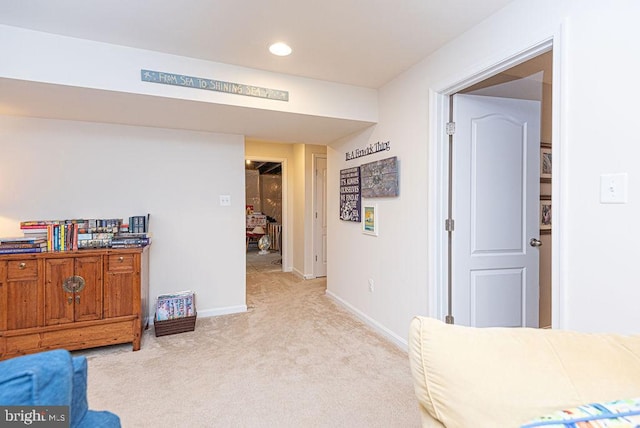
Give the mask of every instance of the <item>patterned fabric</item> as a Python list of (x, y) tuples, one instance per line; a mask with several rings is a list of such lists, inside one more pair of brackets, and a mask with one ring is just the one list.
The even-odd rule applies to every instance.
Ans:
[(604, 403), (594, 403), (573, 408), (561, 410), (535, 419), (520, 428), (528, 428), (540, 427), (553, 428), (640, 428), (640, 398), (620, 400)]

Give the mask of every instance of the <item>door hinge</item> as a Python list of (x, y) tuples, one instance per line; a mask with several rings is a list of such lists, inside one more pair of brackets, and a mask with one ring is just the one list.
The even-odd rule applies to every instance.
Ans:
[(455, 227), (454, 220), (452, 219), (446, 219), (445, 222), (445, 230), (449, 232), (450, 232), (454, 231)]
[(455, 134), (455, 122), (450, 122), (446, 123), (446, 134), (450, 136)]
[(315, 256), (315, 260), (317, 263), (318, 258), (316, 254)]

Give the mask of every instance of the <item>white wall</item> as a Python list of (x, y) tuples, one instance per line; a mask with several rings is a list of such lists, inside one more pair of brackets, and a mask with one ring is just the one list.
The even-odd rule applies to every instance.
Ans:
[[(430, 129), (430, 91), (444, 91), (471, 76), (482, 72), (553, 37), (556, 57), (560, 62), (554, 64), (554, 169), (554, 241), (554, 312), (562, 315), (554, 321), (557, 327), (587, 331), (640, 332), (640, 289), (637, 285), (637, 243), (640, 239), (638, 190), (640, 186), (637, 161), (640, 156), (640, 138), (632, 125), (637, 112), (636, 100), (640, 93), (636, 72), (640, 67), (640, 55), (629, 49), (640, 37), (640, 3), (628, 0), (610, 2), (590, 1), (518, 0), (381, 88), (379, 95), (380, 122), (371, 130), (335, 143), (329, 149), (328, 213), (337, 213), (339, 170), (389, 156), (398, 156), (400, 163), (400, 197), (379, 200), (380, 234), (377, 238), (362, 235), (358, 224), (340, 221), (337, 215), (329, 215), (329, 258), (328, 293), (405, 347), (409, 320), (415, 314), (432, 314), (434, 294), (427, 296), (427, 289), (436, 290), (432, 273), (435, 267), (431, 261), (440, 254), (429, 254), (427, 224), (440, 228), (444, 220), (431, 215), (435, 212), (428, 203), (435, 177), (430, 169), (430, 145), (437, 144), (438, 138)], [(599, 174), (613, 172), (629, 172), (629, 203), (621, 205), (603, 205), (599, 203)], [(391, 151), (346, 162), (343, 153), (377, 141), (391, 141)], [(374, 278), (375, 292), (369, 292), (366, 281)]]
[[(23, 220), (81, 218), (123, 218), (151, 212), (150, 289), (151, 301), (160, 293), (190, 289), (196, 292), (198, 314), (203, 316), (246, 311), (245, 289), (244, 200), (244, 141), (243, 136), (192, 132), (68, 121), (0, 116), (0, 236), (20, 236), (19, 222)], [(232, 207), (219, 207), (219, 194), (231, 195)]]

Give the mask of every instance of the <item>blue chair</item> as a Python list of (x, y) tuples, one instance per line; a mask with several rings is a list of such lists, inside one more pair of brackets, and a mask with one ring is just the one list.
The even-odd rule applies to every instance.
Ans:
[(70, 427), (113, 428), (121, 427), (120, 420), (118, 416), (110, 412), (89, 410), (86, 393), (87, 389), (87, 362), (85, 357), (73, 357), (67, 350), (55, 350), (18, 357), (0, 362), (0, 406), (69, 406)]

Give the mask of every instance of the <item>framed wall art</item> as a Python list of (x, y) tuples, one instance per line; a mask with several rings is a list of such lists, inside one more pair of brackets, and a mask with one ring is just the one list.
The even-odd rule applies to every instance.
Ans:
[(544, 143), (541, 144), (540, 165), (540, 175), (541, 181), (550, 181), (552, 177), (552, 150), (551, 145)]
[(362, 213), (362, 220), (363, 233), (370, 235), (377, 236), (379, 223), (378, 218), (378, 210), (376, 204), (363, 204)]
[(549, 199), (541, 199), (540, 204), (540, 229), (541, 233), (550, 233), (552, 226), (552, 209), (551, 200), (549, 196)]
[(352, 168), (344, 169), (340, 171), (340, 186), (339, 190), (340, 196), (340, 214), (339, 218), (344, 221), (361, 222), (360, 213), (361, 215), (361, 192), (360, 167), (354, 167)]
[(399, 195), (398, 174), (398, 163), (397, 156), (372, 162), (361, 165), (361, 190), (363, 198), (394, 197)]

